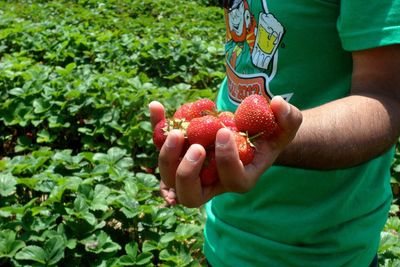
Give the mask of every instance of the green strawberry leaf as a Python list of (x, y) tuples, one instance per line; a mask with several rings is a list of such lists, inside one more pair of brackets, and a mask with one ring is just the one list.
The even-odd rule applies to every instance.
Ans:
[(47, 241), (45, 244), (44, 249), (46, 253), (46, 261), (48, 265), (54, 265), (60, 261), (64, 256), (64, 251), (65, 247), (63, 239), (61, 237), (55, 236)]
[(47, 256), (45, 250), (44, 250), (40, 247), (34, 245), (30, 245), (23, 248), (14, 256), (18, 260), (27, 260), (32, 261), (43, 264), (44, 266), (47, 262)]
[(0, 173), (0, 196), (7, 197), (5, 196), (9, 196), (15, 193), (16, 189), (17, 181), (15, 177), (10, 173)]
[(0, 258), (5, 258), (3, 257), (9, 258), (13, 258), (17, 251), (26, 246), (24, 242), (20, 240), (16, 240), (16, 234), (14, 231), (10, 230), (3, 230), (1, 231), (0, 232)]

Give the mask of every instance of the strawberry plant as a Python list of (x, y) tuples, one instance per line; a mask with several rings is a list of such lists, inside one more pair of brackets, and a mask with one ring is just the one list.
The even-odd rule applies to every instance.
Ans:
[[(135, 264), (146, 265), (162, 261), (179, 264), (184, 261), (186, 265), (194, 261), (189, 255), (199, 253), (201, 246), (201, 239), (195, 237), (201, 233), (201, 214), (194, 210), (185, 209), (181, 207), (171, 208), (163, 207), (163, 203), (157, 195), (158, 189), (158, 181), (155, 175), (132, 171), (133, 161), (129, 154), (117, 147), (112, 147), (105, 153), (82, 152), (74, 155), (71, 150), (52, 150), (43, 148), (25, 156), (17, 156), (11, 159), (3, 159), (0, 178), (0, 233), (3, 237), (0, 242), (0, 259), (3, 264), (11, 263), (17, 266), (26, 266), (30, 264), (77, 266), (95, 266), (100, 265), (115, 266)], [(166, 254), (170, 255), (168, 259), (161, 258)], [(197, 220), (197, 224), (189, 223)], [(171, 238), (166, 240), (167, 234)]]
[[(0, 266), (204, 266), (202, 251), (203, 210), (180, 207), (166, 207), (158, 192), (157, 152), (154, 147), (147, 105), (152, 100), (160, 100), (169, 112), (168, 117), (180, 116), (171, 113), (184, 103), (203, 98), (214, 99), (219, 84), (224, 76), (224, 21), (221, 1), (111, 0), (107, 1), (83, 0), (64, 1), (17, 0), (0, 2)], [(400, 153), (397, 148), (392, 170), (392, 182), (395, 199), (390, 217), (382, 235), (382, 245), (379, 252), (381, 265), (395, 267), (398, 262)], [(221, 119), (226, 127), (236, 127), (230, 113)], [(208, 169), (204, 173), (213, 172), (213, 155), (210, 154)]]
[(204, 260), (201, 252), (203, 216), (202, 210), (192, 210), (181, 207), (166, 207), (158, 191), (157, 157), (152, 142), (152, 134), (147, 105), (152, 100), (162, 99), (165, 106), (172, 110), (183, 102), (205, 97), (213, 99), (219, 82), (224, 74), (222, 33), (223, 27), (222, 9), (193, 1), (135, 1), (121, 0), (102, 3), (93, 0), (59, 1), (21, 1), (0, 1), (0, 258), (1, 266), (200, 266)]

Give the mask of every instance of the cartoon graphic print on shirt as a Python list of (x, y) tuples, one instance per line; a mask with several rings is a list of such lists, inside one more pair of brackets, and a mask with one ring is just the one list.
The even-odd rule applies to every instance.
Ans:
[[(269, 13), (265, 0), (260, 1), (244, 0), (225, 0), (225, 13), (227, 34), (226, 47), (226, 67), (228, 82), (229, 99), (235, 103), (240, 103), (247, 96), (253, 94), (260, 94), (270, 99), (273, 95), (270, 90), (269, 84), (276, 74), (278, 58), (278, 48), (282, 40), (284, 32), (284, 27), (272, 13)], [(287, 94), (283, 97), (288, 101), (292, 94)]]

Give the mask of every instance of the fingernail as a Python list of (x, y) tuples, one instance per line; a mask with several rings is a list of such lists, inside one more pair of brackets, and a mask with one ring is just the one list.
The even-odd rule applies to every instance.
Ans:
[(217, 136), (216, 142), (216, 146), (222, 147), (226, 145), (229, 141), (230, 137), (230, 133), (227, 131), (221, 131)]
[(148, 105), (148, 108), (151, 108), (156, 102), (155, 101), (151, 101)]
[(168, 197), (171, 199), (175, 199), (176, 195), (175, 191), (169, 191), (168, 193)]
[(177, 138), (176, 134), (172, 131), (171, 131), (165, 142), (165, 145), (169, 148), (174, 148), (176, 147), (178, 138)]
[(285, 101), (285, 107), (282, 113), (283, 117), (284, 116), (290, 115), (289, 114), (291, 110), (290, 104)]
[(199, 150), (192, 147), (190, 147), (187, 152), (186, 154), (186, 158), (190, 161), (193, 162), (197, 162), (199, 159), (201, 155), (201, 152)]
[(291, 110), (290, 105), (287, 101), (286, 101), (280, 96), (276, 96), (274, 97), (278, 99), (283, 103), (283, 107), (282, 110), (281, 115), (285, 117), (286, 116), (290, 113)]

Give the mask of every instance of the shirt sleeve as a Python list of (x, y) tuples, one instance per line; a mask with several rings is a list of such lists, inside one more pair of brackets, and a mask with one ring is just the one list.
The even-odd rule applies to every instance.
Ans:
[(338, 30), (342, 43), (343, 48), (348, 51), (354, 51), (400, 43), (400, 0), (375, 0), (371, 1), (359, 0), (342, 0), (341, 2), (340, 13), (337, 25)]

